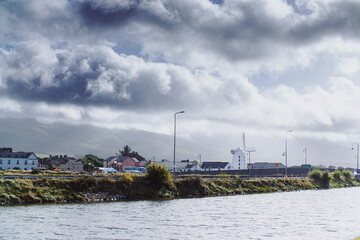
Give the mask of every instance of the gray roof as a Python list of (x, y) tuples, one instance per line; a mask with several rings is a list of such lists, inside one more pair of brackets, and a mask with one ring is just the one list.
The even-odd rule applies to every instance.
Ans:
[(224, 168), (228, 165), (226, 164), (230, 164), (227, 162), (202, 162), (202, 165), (201, 166), (203, 169), (208, 168)]
[(111, 156), (106, 159), (103, 161), (110, 161), (115, 158), (118, 158), (115, 156)]
[[(152, 161), (152, 163), (154, 163), (165, 166), (165, 168), (170, 169), (174, 168), (173, 167), (173, 161), (166, 160), (162, 160), (160, 161)], [(188, 164), (187, 162), (183, 163), (185, 162), (176, 162), (175, 164), (177, 169), (185, 169), (185, 168)]]
[(33, 153), (36, 158), (36, 155), (32, 152), (0, 152), (0, 157), (3, 158), (28, 158)]
[[(281, 163), (276, 163), (260, 162), (256, 162), (251, 164), (252, 165), (252, 169), (271, 169), (282, 168), (286, 168), (284, 167), (286, 166)], [(277, 168), (276, 165), (276, 164), (279, 164)]]
[(189, 168), (190, 169), (195, 165), (191, 164), (187, 164), (185, 168), (188, 169)]

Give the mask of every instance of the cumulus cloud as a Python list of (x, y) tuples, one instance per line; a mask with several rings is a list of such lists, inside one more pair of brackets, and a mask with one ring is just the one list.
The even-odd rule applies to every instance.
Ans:
[[(358, 83), (360, 50), (359, 39), (360, 5), (357, 1), (279, 0), (236, 1), (232, 0), (219, 1), (187, 0), (182, 1), (160, 0), (111, 0), (101, 1), (85, 0), (69, 1), (22, 0), (14, 2), (2, 1), (0, 5), (0, 117), (26, 117), (49, 123), (58, 121), (73, 124), (86, 124), (124, 129), (131, 128), (170, 134), (172, 129), (168, 125), (174, 110), (185, 109), (193, 117), (184, 119), (188, 127), (183, 133), (189, 139), (198, 133), (206, 135), (240, 132), (244, 129), (259, 135), (265, 132), (275, 135), (287, 128), (294, 128), (306, 137), (334, 139), (342, 132), (341, 141), (357, 132), (360, 115), (357, 110), (357, 98), (360, 92)], [(295, 73), (313, 71), (325, 65), (332, 67), (323, 73), (327, 81), (320, 82), (315, 77), (298, 82), (290, 80)], [(276, 76), (279, 81), (272, 81), (270, 76)]]
[(3, 50), (0, 56), (3, 63), (2, 78), (2, 94), (24, 100), (45, 101), (55, 103), (70, 103), (82, 105), (104, 105), (108, 104), (123, 108), (131, 107), (140, 108), (145, 106), (150, 107), (155, 104), (159, 108), (175, 105), (179, 102), (190, 103), (193, 99), (200, 100), (218, 92), (221, 82), (218, 78), (202, 70), (192, 71), (186, 67), (173, 64), (147, 62), (143, 58), (116, 53), (111, 47), (100, 45), (78, 45), (71, 49), (53, 49), (47, 42), (40, 40), (24, 41), (17, 44), (9, 51)]

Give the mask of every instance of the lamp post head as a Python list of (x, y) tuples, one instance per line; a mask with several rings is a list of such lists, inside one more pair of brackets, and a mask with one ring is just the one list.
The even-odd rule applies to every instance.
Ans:
[(178, 111), (180, 112), (176, 112), (175, 114), (185, 113), (185, 111)]

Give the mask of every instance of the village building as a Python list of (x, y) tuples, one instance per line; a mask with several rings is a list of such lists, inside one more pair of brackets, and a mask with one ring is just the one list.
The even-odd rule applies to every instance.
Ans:
[(246, 161), (245, 156), (246, 156), (246, 152), (239, 147), (237, 149), (231, 150), (231, 154), (233, 155), (232, 164), (234, 170), (240, 170), (247, 169)]
[(106, 168), (110, 168), (114, 166), (115, 166), (115, 161), (119, 158), (116, 156), (112, 156), (108, 157), (108, 158), (104, 160), (104, 166), (102, 167)]
[(66, 159), (61, 162), (59, 167), (61, 171), (68, 171), (79, 172), (83, 171), (83, 162), (80, 160), (76, 160), (75, 158), (71, 158), (71, 157)]
[(193, 162), (186, 165), (185, 170), (189, 172), (190, 171), (201, 171), (202, 169), (200, 164), (199, 161), (194, 160)]
[(38, 167), (38, 159), (36, 155), (32, 152), (12, 152), (12, 148), (0, 148), (0, 170), (11, 169), (31, 170)]
[(104, 160), (104, 168), (114, 168), (119, 171), (124, 171), (124, 168), (127, 167), (145, 167), (145, 164), (137, 159), (126, 156), (122, 156), (118, 157), (116, 156), (112, 156)]
[[(189, 170), (185, 167), (190, 164), (190, 160), (181, 160), (179, 163), (178, 160), (175, 164), (175, 172), (184, 172)], [(159, 165), (163, 165), (168, 171), (173, 172), (174, 164), (174, 162), (166, 159), (162, 159), (161, 161), (152, 161), (149, 163), (154, 163)]]
[(228, 162), (202, 162), (201, 167), (203, 171), (220, 171), (229, 170), (233, 170), (233, 169), (232, 165)]

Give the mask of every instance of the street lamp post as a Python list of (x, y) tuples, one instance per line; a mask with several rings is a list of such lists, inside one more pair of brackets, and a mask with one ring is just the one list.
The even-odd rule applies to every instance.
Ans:
[(174, 180), (176, 179), (175, 172), (176, 172), (175, 161), (176, 144), (176, 115), (179, 114), (185, 113), (185, 111), (178, 111), (180, 112), (176, 112), (174, 115), (174, 142), (173, 157), (173, 172)]
[(355, 145), (357, 149), (356, 160), (357, 158), (357, 166), (356, 173), (358, 171), (359, 167), (359, 142), (357, 142), (353, 144), (352, 149), (353, 151)]
[(287, 162), (287, 133), (292, 132), (294, 131), (292, 130), (288, 130), (287, 132), (286, 130), (285, 139), (285, 166), (286, 164), (285, 175), (287, 176), (288, 171)]

